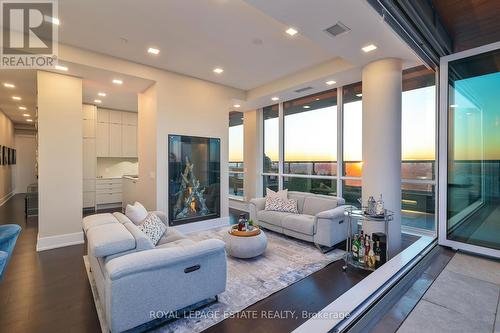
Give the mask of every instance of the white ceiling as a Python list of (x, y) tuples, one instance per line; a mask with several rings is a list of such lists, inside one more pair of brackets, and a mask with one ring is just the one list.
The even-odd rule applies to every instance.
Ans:
[[(142, 0), (108, 0), (104, 3), (100, 0), (59, 0), (59, 42), (176, 72), (246, 90), (258, 87), (296, 72), (325, 62), (336, 57), (340, 57), (356, 66), (361, 66), (376, 59), (391, 56), (415, 62), (416, 58), (406, 45), (401, 42), (364, 0), (202, 0)], [(334, 39), (322, 31), (340, 20), (353, 30), (347, 34)], [(362, 53), (360, 47), (373, 42), (380, 48), (369, 54)], [(300, 32), (292, 38), (284, 31), (291, 26), (297, 28)], [(151, 56), (146, 52), (149, 46), (162, 50), (158, 56)], [(211, 71), (216, 67), (222, 67), (225, 71), (220, 76)]]
[[(65, 62), (61, 64), (69, 68), (67, 72), (63, 72), (55, 70), (51, 72), (61, 73), (66, 75), (70, 75), (82, 78), (82, 102), (88, 104), (94, 104), (106, 108), (137, 112), (137, 94), (143, 91), (155, 82), (152, 81), (77, 64)], [(36, 121), (35, 117), (36, 101), (36, 70), (0, 70), (0, 108), (15, 124), (27, 124), (26, 119), (22, 114), (27, 113)], [(123, 85), (116, 85), (111, 82), (114, 78), (118, 78), (123, 81)], [(4, 87), (3, 83), (11, 83), (17, 86), (13, 89)], [(22, 101), (16, 101), (11, 98), (14, 95), (21, 97)], [(106, 97), (97, 96), (100, 91), (106, 93)], [(19, 110), (19, 106), (24, 106), (28, 109), (25, 111)], [(103, 103), (97, 104), (93, 101), (98, 99)]]

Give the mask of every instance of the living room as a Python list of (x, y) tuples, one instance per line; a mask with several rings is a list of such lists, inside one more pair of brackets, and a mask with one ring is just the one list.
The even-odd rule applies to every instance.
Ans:
[[(456, 135), (471, 136), (470, 140), (455, 140), (456, 163), (481, 159), (470, 152), (476, 149), (490, 150), (471, 137), (482, 131), (465, 129), (460, 118), (476, 119), (476, 107), (488, 96), (475, 81), (443, 98), (439, 88), (448, 75), (409, 37), (394, 27), (404, 19), (376, 1), (298, 2), (249, 0), (188, 2), (178, 0), (140, 4), (134, 2), (46, 1), (50, 6), (31, 9), (42, 13), (40, 42), (50, 43), (56, 64), (31, 66), (2, 62), (0, 96), (0, 308), (0, 322), (7, 331), (158, 332), (309, 332), (398, 330), (445, 267), (459, 260), (484, 260), (487, 271), (499, 263), (459, 253), (456, 248), (495, 258), (493, 241), (489, 239), (486, 252), (450, 243), (453, 233), (482, 235), (494, 234), (495, 201), (478, 200), (479, 176), (487, 179), (484, 192), (496, 187), (496, 178), (467, 165), (448, 169), (442, 153), (448, 146), (442, 117), (456, 111)], [(2, 51), (5, 58), (19, 34), (9, 23), (17, 18), (14, 13), (3, 24), (12, 45)], [(407, 305), (397, 301), (421, 279), (426, 281)], [(477, 73), (457, 65), (457, 86)], [(450, 187), (450, 224), (440, 186)], [(470, 214), (483, 214), (485, 223), (470, 228)], [(445, 57), (462, 57), (461, 49), (450, 49)], [(5, 10), (25, 10), (11, 3), (4, 1)], [(495, 42), (485, 51), (473, 49), (479, 55), (497, 50)], [(25, 60), (19, 51), (7, 57)], [(494, 190), (480, 198), (496, 197)], [(489, 74), (498, 70), (484, 65)]]

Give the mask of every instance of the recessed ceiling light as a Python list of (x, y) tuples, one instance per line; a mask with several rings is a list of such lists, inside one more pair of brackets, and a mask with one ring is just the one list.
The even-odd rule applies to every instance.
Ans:
[(220, 74), (224, 72), (225, 71), (221, 68), (217, 68), (213, 69), (213, 72), (217, 74)]
[(158, 55), (160, 52), (160, 50), (155, 48), (150, 47), (147, 52), (154, 55)]
[(317, 101), (318, 101), (321, 99), (319, 98), (314, 99)]
[(362, 93), (359, 93), (355, 95), (358, 97), (362, 97)]
[(325, 83), (328, 85), (332, 85), (336, 84), (336, 81), (330, 80)]
[(274, 101), (278, 101), (279, 99), (279, 97), (275, 96), (276, 97), (272, 97), (271, 100)]
[(44, 16), (45, 21), (49, 22), (55, 25), (60, 25), (60, 20), (57, 18), (52, 17), (48, 16)]
[(15, 85), (10, 83), (4, 83), (4, 86), (8, 88), (15, 88)]
[(286, 32), (288, 34), (291, 36), (293, 36), (297, 34), (298, 32), (297, 30), (291, 27), (287, 29)]
[(13, 101), (14, 100), (18, 100), (16, 101), (22, 100), (22, 98), (18, 96), (12, 96)]
[(459, 106), (456, 104), (452, 104), (451, 103), (450, 108), (456, 108)]
[(106, 93), (102, 92), (100, 92), (99, 91), (98, 96), (105, 97), (106, 97)]
[(235, 108), (239, 108), (242, 106), (239, 104), (234, 104), (233, 107)]
[(362, 47), (362, 50), (366, 53), (367, 53), (376, 49), (378, 49), (376, 48), (378, 47), (373, 44), (369, 44), (369, 45)]
[(308, 105), (304, 105), (303, 107), (304, 109), (308, 109), (311, 107)]
[(24, 117), (29, 117), (31, 115), (29, 114), (23, 114)]
[(466, 114), (467, 116), (471, 116), (473, 114), (471, 112), (467, 112)]
[(19, 106), (19, 108), (18, 106), (19, 110), (26, 110), (28, 109), (24, 106)]
[(93, 101), (98, 104), (102, 103), (102, 100), (96, 99)]
[(68, 71), (68, 67), (60, 65), (56, 65), (55, 68), (57, 70), (64, 71)]
[(111, 81), (115, 84), (116, 84), (120, 85), (123, 84), (123, 81), (119, 79), (114, 79)]
[(26, 119), (27, 122), (33, 122), (33, 120), (31, 119)]

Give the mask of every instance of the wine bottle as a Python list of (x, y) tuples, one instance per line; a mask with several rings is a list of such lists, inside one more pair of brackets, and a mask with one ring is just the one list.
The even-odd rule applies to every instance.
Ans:
[(358, 239), (359, 244), (358, 253), (358, 261), (360, 264), (364, 264), (365, 262), (365, 250), (363, 233), (361, 231), (361, 235), (359, 241)]
[(380, 241), (378, 241), (376, 242), (375, 253), (375, 259), (376, 263), (375, 266), (376, 268), (380, 267), (381, 263), (381, 253), (382, 251), (380, 245)]
[(352, 243), (352, 255), (354, 260), (358, 260), (358, 238), (357, 233), (355, 236), (354, 234), (354, 239)]
[(376, 264), (375, 254), (373, 248), (374, 247), (373, 240), (370, 240), (370, 248), (368, 254), (368, 263), (369, 267), (374, 268)]
[(370, 249), (370, 236), (367, 235), (365, 238), (365, 250), (364, 252), (365, 256), (365, 260), (364, 260), (367, 265), (369, 262), (368, 257)]

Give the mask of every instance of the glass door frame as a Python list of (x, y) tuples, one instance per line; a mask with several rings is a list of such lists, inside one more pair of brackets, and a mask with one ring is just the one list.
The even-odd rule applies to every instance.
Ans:
[[(438, 194), (439, 198), (438, 211), (438, 244), (456, 249), (493, 257), (500, 258), (500, 250), (493, 249), (448, 239), (448, 218), (447, 214), (448, 176), (448, 121), (449, 117), (448, 96), (449, 91), (448, 72), (448, 68), (449, 62), (465, 58), (500, 49), (500, 42), (494, 43), (471, 49), (445, 56), (440, 59), (439, 82), (439, 119), (438, 132), (439, 138), (438, 155), (439, 159), (438, 168), (439, 172), (438, 183)], [(484, 182), (484, 176), (482, 181)]]

